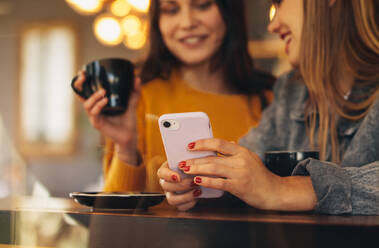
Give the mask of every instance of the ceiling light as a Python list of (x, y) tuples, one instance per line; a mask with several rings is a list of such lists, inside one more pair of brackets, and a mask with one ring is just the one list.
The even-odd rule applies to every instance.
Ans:
[(116, 16), (122, 17), (127, 15), (130, 11), (131, 10), (131, 6), (128, 2), (127, 0), (116, 0), (110, 5), (110, 9), (111, 13), (115, 15)]
[(136, 16), (132, 15), (130, 15), (126, 17), (121, 21), (122, 28), (123, 30), (126, 35), (131, 36), (136, 35), (141, 29), (141, 23), (140, 19)]
[(145, 46), (147, 39), (146, 34), (142, 32), (139, 32), (135, 35), (131, 36), (127, 36), (124, 42), (124, 43), (127, 47), (131, 49), (136, 50), (143, 48)]
[(104, 0), (66, 0), (66, 2), (72, 6), (72, 8), (81, 14), (94, 14), (101, 10), (103, 6)]
[(148, 12), (150, 4), (150, 0), (128, 0), (129, 3), (137, 10), (143, 12)]
[(106, 45), (117, 45), (121, 43), (123, 38), (121, 27), (119, 22), (116, 18), (109, 16), (100, 16), (95, 20), (94, 25), (94, 31), (96, 36), (99, 40), (102, 43)]

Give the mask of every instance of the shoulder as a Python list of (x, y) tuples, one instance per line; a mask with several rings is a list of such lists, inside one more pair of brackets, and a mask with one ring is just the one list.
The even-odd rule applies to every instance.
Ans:
[(307, 94), (307, 90), (305, 85), (299, 77), (298, 74), (297, 70), (293, 70), (287, 73), (286, 73), (279, 77), (275, 84), (273, 89), (274, 99), (281, 101), (290, 102), (297, 100), (300, 98), (304, 99), (305, 98)]
[(274, 91), (275, 93), (280, 92), (300, 89), (305, 87), (305, 86), (299, 78), (298, 76), (298, 72), (296, 70), (292, 70), (280, 76), (277, 80), (274, 85)]
[(360, 105), (359, 104), (366, 101), (370, 98), (375, 97), (372, 100), (367, 112), (366, 113), (365, 118), (367, 119), (374, 120), (379, 123), (379, 82), (376, 83), (368, 84), (356, 86), (353, 87), (349, 100), (350, 102), (356, 104)]
[[(376, 86), (378, 87), (375, 92), (376, 93), (372, 93), (377, 95), (372, 106), (373, 111), (379, 115), (379, 86)], [(379, 85), (379, 83), (377, 84)]]
[(376, 127), (379, 125), (379, 95), (377, 95), (376, 98), (373, 103), (370, 107), (370, 108), (367, 114), (366, 119), (370, 120)]

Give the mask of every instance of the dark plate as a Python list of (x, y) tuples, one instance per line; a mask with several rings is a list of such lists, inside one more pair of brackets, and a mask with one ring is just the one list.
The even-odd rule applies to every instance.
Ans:
[(74, 200), (80, 204), (92, 207), (96, 209), (117, 209), (121, 210), (126, 209), (147, 209), (147, 208), (158, 204), (162, 202), (165, 197), (165, 195), (161, 193), (154, 193), (142, 192), (134, 193), (136, 192), (128, 193), (115, 193), (93, 192), (74, 192), (69, 194)]

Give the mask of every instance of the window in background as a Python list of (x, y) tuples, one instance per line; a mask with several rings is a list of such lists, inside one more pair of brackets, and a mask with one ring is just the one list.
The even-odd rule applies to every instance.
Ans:
[(25, 163), (14, 147), (11, 141), (8, 136), (7, 130), (5, 129), (1, 115), (0, 116), (0, 198), (12, 196), (17, 195), (22, 195), (26, 194), (26, 168)]
[(66, 155), (72, 152), (74, 148), (74, 120), (75, 116), (73, 95), (69, 84), (73, 75), (75, 74), (76, 62), (76, 34), (75, 30), (71, 25), (63, 24), (43, 24), (27, 26), (23, 31), (21, 37), (20, 57), (19, 120), (19, 139), (21, 152), (26, 156)]

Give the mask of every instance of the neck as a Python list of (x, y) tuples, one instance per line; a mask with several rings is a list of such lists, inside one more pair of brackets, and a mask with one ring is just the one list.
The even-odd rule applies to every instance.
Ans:
[(205, 64), (193, 65), (185, 65), (180, 68), (180, 72), (183, 78), (190, 86), (202, 91), (219, 94), (230, 94), (234, 92), (226, 85), (224, 80), (223, 75), (221, 70), (218, 70), (212, 74), (209, 69), (209, 63)]

